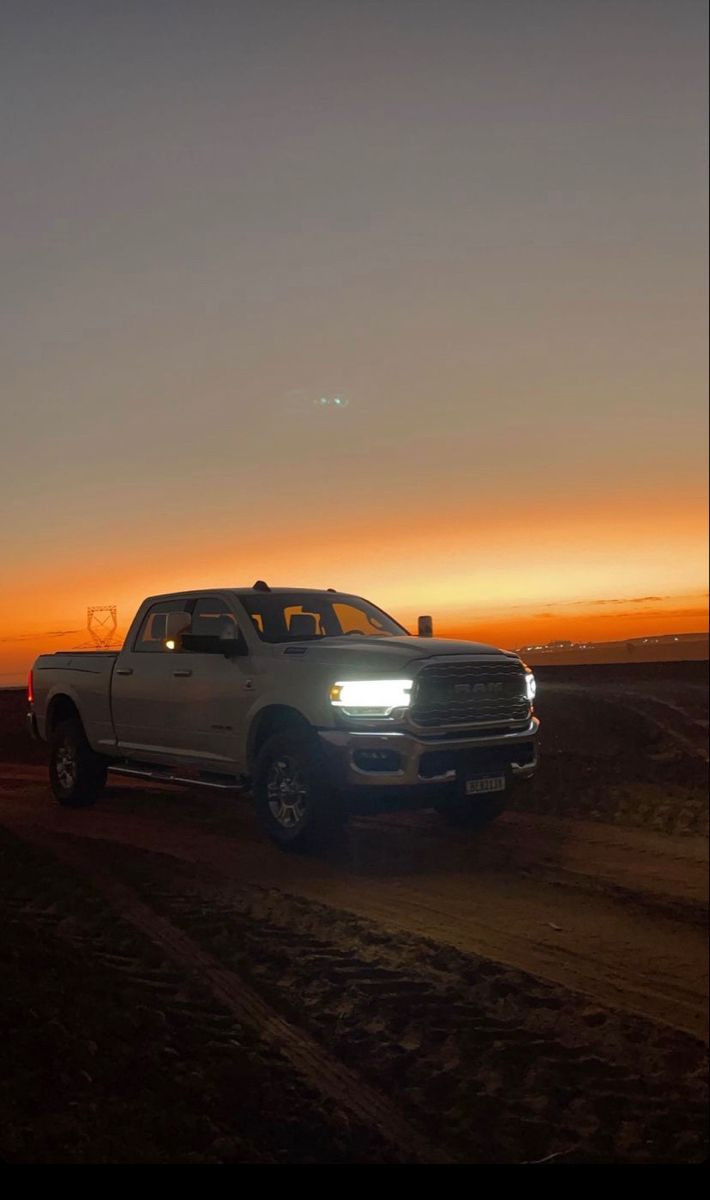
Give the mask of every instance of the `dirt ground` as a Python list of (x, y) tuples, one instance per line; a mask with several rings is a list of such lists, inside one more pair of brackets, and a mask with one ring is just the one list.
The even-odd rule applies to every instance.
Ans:
[(428, 813), (354, 819), (342, 843), (318, 858), (285, 857), (261, 838), (246, 800), (115, 781), (90, 811), (60, 810), (49, 798), (41, 752), (23, 742), (21, 693), (0, 693), (0, 908), (3, 914), (0, 1073), (0, 1159), (6, 1162), (644, 1162), (699, 1162), (706, 1154), (707, 1090), (707, 689), (707, 664), (655, 664), (652, 671), (572, 669), (540, 676), (544, 761), (537, 781), (517, 791), (513, 809), (483, 835), (449, 830)]

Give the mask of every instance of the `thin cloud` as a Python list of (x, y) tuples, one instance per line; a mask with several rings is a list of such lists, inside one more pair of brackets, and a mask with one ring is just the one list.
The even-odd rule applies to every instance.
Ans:
[(610, 598), (587, 600), (550, 602), (548, 608), (571, 607), (593, 607), (617, 605), (656, 603), (660, 603), (673, 598), (672, 596), (652, 595), (647, 596), (624, 598)]
[[(589, 608), (593, 607), (635, 605), (653, 603), (663, 603), (669, 600), (677, 599), (677, 596), (671, 595), (653, 595), (624, 598), (609, 598), (588, 600), (549, 602), (546, 607), (549, 609), (565, 607), (582, 607)], [(709, 593), (700, 593), (699, 598), (705, 598)], [(685, 611), (678, 609), (677, 611)]]
[(611, 599), (592, 601), (591, 603), (597, 605), (608, 605), (639, 604), (652, 602), (661, 603), (671, 597), (666, 596), (655, 596), (651, 596), (637, 597), (625, 599)]
[(621, 613), (604, 613), (598, 614), (598, 619), (623, 620), (635, 617), (640, 617), (687, 618), (691, 616), (696, 616), (707, 619), (707, 609), (698, 607), (688, 607), (683, 608), (652, 610), (644, 609)]

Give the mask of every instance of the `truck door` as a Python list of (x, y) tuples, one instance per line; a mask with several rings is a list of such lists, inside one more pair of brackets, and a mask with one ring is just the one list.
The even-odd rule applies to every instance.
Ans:
[(249, 710), (255, 699), (252, 659), (246, 656), (226, 657), (217, 644), (226, 633), (238, 637), (237, 618), (226, 601), (218, 597), (199, 597), (195, 603), (190, 630), (180, 651), (173, 654), (175, 694), (179, 699), (175, 712), (177, 726), (172, 737), (181, 754), (208, 770), (229, 772), (246, 770), (246, 763), (240, 761)]
[(176, 663), (169, 646), (181, 630), (189, 627), (195, 599), (178, 598), (155, 603), (148, 611), (131, 646), (127, 645), (118, 658), (111, 681), (111, 702), (113, 722), (120, 749), (128, 756), (155, 762), (181, 755), (179, 734), (181, 693), (174, 675)]

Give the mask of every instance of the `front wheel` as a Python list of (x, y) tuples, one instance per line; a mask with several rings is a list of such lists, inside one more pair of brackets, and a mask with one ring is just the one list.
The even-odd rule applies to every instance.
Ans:
[(268, 738), (258, 753), (254, 773), (253, 792), (260, 823), (267, 834), (281, 849), (300, 852), (315, 848), (331, 838), (342, 825), (344, 818), (340, 798), (332, 782), (327, 762), (307, 729), (302, 732), (294, 730), (275, 734)]
[(95, 802), (106, 783), (107, 769), (105, 760), (91, 749), (86, 738), (82, 724), (78, 719), (71, 719), (60, 723), (52, 735), (50, 742), (50, 757), (49, 770), (52, 792), (60, 805), (68, 807), (88, 807)]

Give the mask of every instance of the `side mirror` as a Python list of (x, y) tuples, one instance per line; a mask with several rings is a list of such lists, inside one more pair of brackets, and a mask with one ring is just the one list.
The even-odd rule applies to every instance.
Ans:
[(172, 648), (194, 653), (211, 654), (220, 654), (230, 658), (248, 653), (246, 644), (241, 634), (236, 637), (222, 637), (210, 634), (200, 634), (184, 633)]
[(433, 637), (433, 623), (431, 615), (420, 615), (418, 618), (418, 637)]
[(217, 639), (220, 652), (227, 658), (233, 658), (248, 654), (248, 647), (240, 630), (236, 636), (224, 636)]

